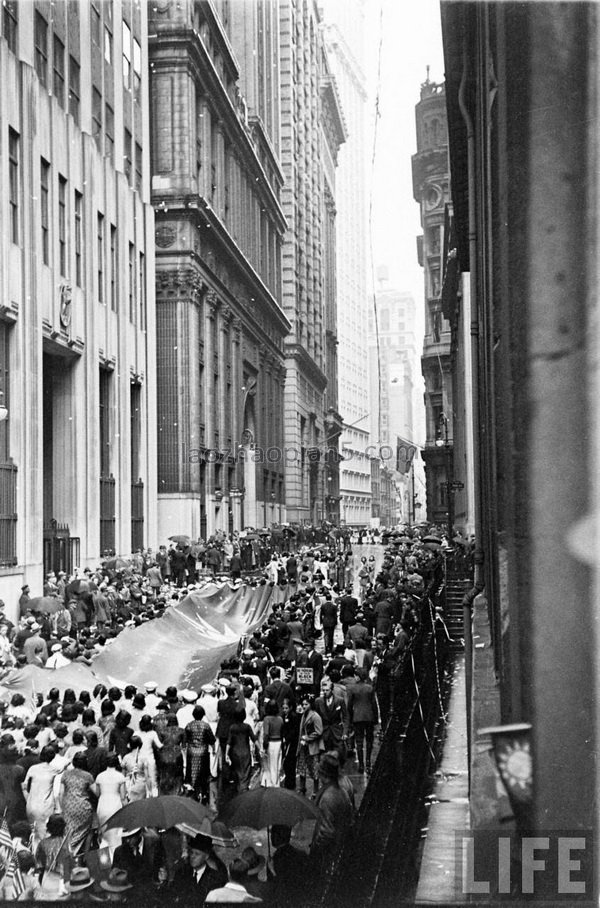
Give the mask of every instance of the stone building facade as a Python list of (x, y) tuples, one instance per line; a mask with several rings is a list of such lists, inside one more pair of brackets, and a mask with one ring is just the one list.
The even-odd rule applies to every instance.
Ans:
[(12, 610), (23, 582), (41, 595), (43, 572), (94, 564), (107, 550), (123, 554), (154, 541), (156, 529), (154, 449), (155, 437), (153, 364), (155, 359), (153, 217), (149, 194), (149, 145), (146, 5), (116, 0), (110, 3), (6, 2), (2, 9), (0, 54), (0, 380), (7, 416), (0, 424), (0, 595)]
[[(150, 7), (150, 54), (152, 98), (152, 195), (156, 218), (158, 468), (159, 532), (161, 540), (179, 532), (205, 538), (217, 530), (231, 531), (285, 520), (283, 395), (285, 382), (284, 340), (290, 325), (281, 307), (281, 251), (286, 224), (280, 199), (284, 176), (279, 162), (278, 19), (270, 4), (158, 3)], [(249, 59), (249, 34), (258, 44)], [(245, 63), (242, 80), (238, 57)]]
[(286, 452), (286, 495), (288, 519), (293, 522), (317, 524), (326, 516), (326, 464), (324, 455), (327, 449), (326, 405), (327, 367), (327, 300), (325, 296), (324, 223), (323, 117), (321, 92), (324, 73), (323, 46), (317, 3), (312, 0), (282, 0), (280, 5), (281, 127), (281, 155), (285, 182), (282, 194), (282, 203), (288, 225), (283, 251), (282, 277), (284, 310), (291, 324), (291, 330), (286, 340), (285, 436)]
[(447, 486), (453, 475), (452, 464), (453, 412), (451, 369), (451, 339), (450, 324), (444, 316), (442, 308), (442, 293), (445, 208), (449, 200), (449, 175), (446, 103), (444, 86), (427, 81), (421, 85), (420, 101), (416, 106), (417, 151), (412, 160), (414, 200), (419, 204), (423, 234), (418, 240), (419, 262), (424, 269), (425, 287), (425, 334), (421, 364), (425, 387), (426, 431), (425, 447), (422, 451), (426, 477), (427, 514), (422, 516), (430, 522), (444, 524), (450, 521), (454, 491)]

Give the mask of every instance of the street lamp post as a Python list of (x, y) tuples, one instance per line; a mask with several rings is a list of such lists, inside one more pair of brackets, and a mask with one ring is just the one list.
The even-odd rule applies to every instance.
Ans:
[(452, 450), (449, 439), (448, 429), (449, 421), (446, 415), (442, 412), (439, 418), (438, 438), (436, 440), (436, 446), (445, 448), (446, 472), (447, 512), (448, 538), (449, 545), (452, 545), (453, 533), (453, 497), (454, 491), (452, 479)]

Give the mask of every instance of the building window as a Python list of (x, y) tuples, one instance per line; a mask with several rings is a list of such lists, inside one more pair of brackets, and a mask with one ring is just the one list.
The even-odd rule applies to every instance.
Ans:
[(99, 151), (102, 147), (102, 96), (100, 92), (97, 88), (93, 87), (92, 92), (92, 133)]
[(111, 275), (110, 279), (111, 285), (111, 308), (114, 312), (118, 311), (117, 281), (118, 271), (117, 228), (113, 225), (110, 226), (110, 247), (111, 269)]
[(131, 322), (135, 325), (136, 319), (135, 279), (135, 248), (133, 243), (129, 243), (128, 281), (129, 299), (129, 317)]
[(13, 130), (9, 128), (9, 145), (8, 149), (9, 165), (9, 207), (10, 229), (11, 240), (14, 244), (19, 245), (20, 239), (20, 225), (19, 202), (20, 198), (19, 177), (20, 155), (20, 139), (18, 134)]
[(135, 189), (139, 192), (141, 192), (142, 186), (143, 169), (142, 152), (142, 148), (140, 144), (136, 142), (135, 145)]
[(105, 369), (100, 369), (99, 392), (99, 431), (100, 453), (100, 475), (107, 478), (110, 474), (110, 391), (111, 375), (109, 371)]
[(123, 21), (122, 26), (123, 67), (123, 84), (125, 89), (129, 90), (131, 87), (131, 32), (129, 27), (125, 21)]
[(144, 253), (139, 253), (139, 285), (140, 307), (140, 329), (145, 332), (147, 325), (146, 300), (145, 258)]
[(7, 42), (9, 49), (12, 53), (17, 53), (18, 31), (18, 4), (17, 0), (3, 0), (3, 34)]
[(98, 261), (97, 263), (98, 303), (104, 303), (104, 261), (105, 257), (104, 240), (104, 216), (98, 212), (97, 221), (97, 251)]
[(65, 50), (64, 45), (58, 37), (54, 34), (53, 45), (53, 92), (60, 106), (64, 108), (65, 90)]
[(50, 164), (42, 158), (40, 169), (40, 207), (41, 229), (41, 238), (42, 260), (44, 265), (49, 265), (50, 256), (49, 251), (49, 192)]
[(75, 190), (74, 197), (75, 242), (75, 280), (77, 286), (83, 287), (83, 263), (82, 259), (83, 251), (83, 195)]
[(106, 104), (105, 107), (105, 153), (111, 162), (113, 161), (114, 145), (114, 111), (110, 105)]
[(91, 35), (93, 43), (100, 47), (101, 44), (101, 18), (99, 9), (95, 5), (91, 5)]
[(69, 58), (69, 112), (75, 121), (78, 126), (79, 124), (80, 96), (80, 67), (76, 60), (71, 55)]
[(129, 183), (131, 183), (132, 169), (132, 136), (130, 131), (125, 128), (124, 131), (123, 164), (125, 174)]
[(105, 26), (104, 33), (104, 57), (106, 62), (110, 65), (112, 65), (113, 59), (113, 52), (112, 43), (113, 39), (111, 30)]
[(36, 9), (34, 24), (34, 44), (35, 46), (34, 59), (35, 70), (42, 85), (47, 87), (47, 73), (48, 51), (47, 41), (48, 39), (48, 28), (46, 20)]
[(59, 175), (58, 180), (58, 229), (59, 251), (59, 260), (60, 274), (65, 277), (67, 273), (67, 247), (66, 224), (66, 186), (67, 182), (65, 178)]
[(134, 38), (133, 43), (133, 83), (134, 99), (139, 102), (141, 99), (141, 75), (142, 71), (141, 56), (141, 47), (138, 41)]

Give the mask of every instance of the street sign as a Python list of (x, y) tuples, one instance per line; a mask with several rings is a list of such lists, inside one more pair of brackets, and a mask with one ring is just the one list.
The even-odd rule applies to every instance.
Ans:
[(453, 481), (449, 483), (451, 489), (454, 489), (459, 490), (464, 489), (464, 483), (459, 481)]

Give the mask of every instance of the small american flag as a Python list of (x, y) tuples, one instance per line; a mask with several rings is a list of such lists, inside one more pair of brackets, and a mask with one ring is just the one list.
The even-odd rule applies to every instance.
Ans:
[(25, 884), (23, 878), (22, 872), (19, 865), (16, 848), (12, 853), (5, 876), (6, 883), (12, 883), (13, 889), (13, 899), (18, 899), (21, 894), (25, 891)]
[(5, 816), (3, 816), (0, 825), (0, 859), (5, 868), (7, 866), (13, 852), (13, 843), (9, 828)]
[(32, 679), (31, 698), (30, 706), (33, 717), (35, 717), (38, 712), (37, 695), (34, 684)]

